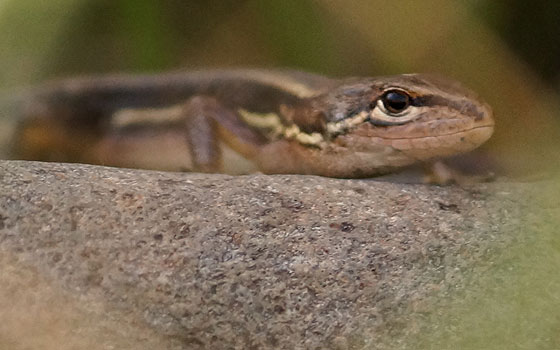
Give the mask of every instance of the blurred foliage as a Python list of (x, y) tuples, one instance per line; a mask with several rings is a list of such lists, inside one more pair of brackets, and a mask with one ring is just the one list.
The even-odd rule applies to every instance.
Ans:
[[(4, 65), (0, 72), (8, 77), (1, 80), (4, 86), (60, 75), (127, 70), (132, 71), (149, 71), (183, 67), (206, 66), (205, 58), (216, 52), (220, 52), (221, 38), (228, 37), (232, 40), (231, 46), (224, 49), (229, 54), (211, 58), (212, 65), (258, 65), (298, 67), (321, 72), (345, 74), (349, 72), (364, 73), (380, 71), (389, 67), (376, 68), (375, 49), (360, 32), (349, 26), (340, 24), (340, 20), (328, 9), (329, 1), (295, 0), (280, 1), (270, 0), (214, 1), (192, 0), (187, 1), (173, 0), (53, 0), (41, 3), (30, 0), (1, 0), (0, 5), (0, 17), (3, 29), (0, 39), (3, 48), (0, 62), (12, 63), (20, 60), (39, 61), (33, 69), (34, 74), (6, 74), (7, 71), (26, 71), (15, 65)], [(457, 8), (470, 11), (474, 16), (468, 16), (467, 21), (482, 20), (544, 80), (558, 85), (560, 73), (560, 1), (546, 0), (529, 2), (518, 0), (501, 1), (473, 0), (465, 2), (457, 2)], [(380, 9), (366, 15), (371, 22), (381, 21), (389, 25), (393, 22), (392, 11), (395, 17), (408, 18), (431, 2), (408, 6), (403, 12), (403, 6), (372, 1)], [(419, 23), (415, 18), (392, 28), (392, 40), (397, 47), (399, 39), (407, 36), (421, 39), (422, 27), (414, 27)], [(438, 27), (439, 32), (445, 32), (447, 28), (437, 26), (445, 12), (437, 8), (438, 3), (453, 5), (453, 1), (432, 1), (433, 23), (423, 23), (430, 27)], [(261, 51), (257, 58), (244, 60), (248, 44), (255, 51)], [(386, 63), (396, 71), (402, 68), (402, 63)], [(243, 42), (241, 46), (235, 46), (237, 41)]]
[(507, 1), (479, 1), (475, 9), (476, 13), (480, 15), (488, 25), (495, 29), (513, 50), (531, 65), (532, 69), (539, 73), (540, 77), (549, 83), (554, 84), (560, 88), (560, 2), (549, 0), (532, 1), (511, 0)]

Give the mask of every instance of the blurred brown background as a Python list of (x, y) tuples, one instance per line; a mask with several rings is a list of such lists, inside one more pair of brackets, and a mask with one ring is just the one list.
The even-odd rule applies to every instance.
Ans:
[(307, 0), (232, 0), (218, 1), (196, 0), (52, 0), (41, 2), (34, 0), (1, 0), (0, 6), (0, 86), (7, 94), (16, 87), (60, 77), (111, 72), (150, 72), (207, 67), (292, 67), (335, 76), (358, 75), (383, 75), (410, 72), (434, 72), (458, 79), (481, 94), (494, 108), (497, 121), (496, 135), (480, 152), (511, 173), (528, 174), (559, 164), (558, 146), (560, 107), (560, 2), (554, 0), (522, 1), (471, 0), (385, 1)]

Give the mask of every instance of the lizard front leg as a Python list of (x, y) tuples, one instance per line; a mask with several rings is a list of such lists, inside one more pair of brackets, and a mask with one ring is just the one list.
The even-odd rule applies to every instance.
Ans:
[(128, 109), (120, 111), (113, 116), (110, 130), (94, 149), (91, 162), (115, 166), (177, 171), (218, 172), (236, 174), (254, 172), (256, 169), (251, 160), (258, 149), (265, 141), (263, 137), (243, 123), (236, 112), (219, 103), (215, 98), (204, 96), (193, 96), (183, 103), (169, 107), (153, 109)]

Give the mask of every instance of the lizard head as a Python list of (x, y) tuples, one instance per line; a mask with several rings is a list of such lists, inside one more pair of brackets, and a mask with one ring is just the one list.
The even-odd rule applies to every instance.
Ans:
[(467, 152), (483, 144), (493, 133), (494, 123), (490, 107), (469, 90), (452, 81), (437, 77), (415, 74), (388, 77), (356, 79), (340, 86), (327, 101), (338, 101), (330, 104), (327, 126), (327, 131), (334, 143), (358, 152), (373, 153), (386, 156), (380, 163), (387, 163), (391, 168), (407, 165), (415, 162)]

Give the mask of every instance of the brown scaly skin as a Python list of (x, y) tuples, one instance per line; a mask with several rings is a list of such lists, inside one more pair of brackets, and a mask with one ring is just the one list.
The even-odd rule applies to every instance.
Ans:
[(242, 70), (180, 73), (147, 77), (106, 77), (64, 81), (43, 86), (30, 93), (21, 110), (21, 123), (14, 141), (14, 158), (57, 161), (71, 161), (129, 167), (185, 171), (223, 172), (236, 174), (249, 172), (311, 174), (342, 178), (368, 177), (394, 171), (406, 166), (470, 151), (486, 141), (492, 135), (494, 124), (490, 108), (473, 93), (453, 82), (424, 75), (404, 75), (370, 78), (355, 78), (336, 80), (299, 72)]

